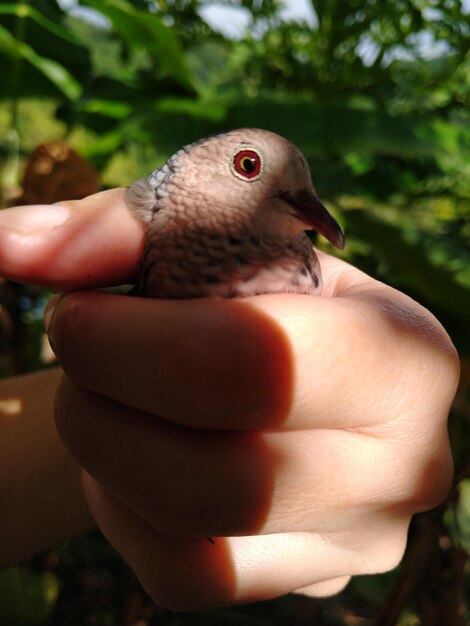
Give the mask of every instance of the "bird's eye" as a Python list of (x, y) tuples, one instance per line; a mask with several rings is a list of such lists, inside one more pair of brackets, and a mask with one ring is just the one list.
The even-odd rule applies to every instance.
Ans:
[(255, 149), (244, 149), (239, 151), (234, 155), (233, 160), (232, 169), (236, 176), (249, 181), (253, 181), (260, 177), (262, 173), (262, 166), (263, 164), (261, 155)]

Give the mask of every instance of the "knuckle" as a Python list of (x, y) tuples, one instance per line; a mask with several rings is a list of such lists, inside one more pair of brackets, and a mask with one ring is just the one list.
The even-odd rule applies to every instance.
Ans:
[(370, 548), (364, 556), (363, 562), (358, 573), (366, 574), (383, 573), (390, 571), (399, 565), (403, 558), (407, 543), (407, 534), (409, 522), (411, 518), (407, 517), (406, 519), (395, 525), (395, 527), (382, 534), (382, 537), (370, 545)]
[(375, 310), (382, 320), (396, 334), (415, 337), (425, 345), (429, 346), (453, 358), (455, 357), (455, 349), (446, 331), (437, 319), (430, 311), (407, 296), (390, 288), (387, 292), (374, 296)]
[(428, 452), (422, 460), (420, 469), (409, 488), (409, 496), (403, 498), (401, 504), (401, 508), (408, 511), (413, 514), (430, 509), (442, 502), (449, 492), (452, 484), (453, 472), (453, 461), (449, 443), (445, 434), (446, 442), (437, 450), (432, 453)]

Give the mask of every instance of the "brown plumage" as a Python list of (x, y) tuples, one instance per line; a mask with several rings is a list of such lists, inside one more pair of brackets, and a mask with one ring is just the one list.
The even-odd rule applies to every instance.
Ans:
[(285, 139), (269, 131), (257, 129), (240, 129), (217, 135), (184, 147), (173, 155), (164, 165), (130, 187), (127, 192), (127, 204), (131, 211), (146, 224), (147, 231), (145, 247), (140, 268), (137, 290), (140, 295), (161, 298), (189, 298), (207, 296), (232, 297), (268, 293), (291, 292), (309, 294), (321, 294), (322, 281), (319, 263), (311, 243), (304, 231), (314, 229), (339, 248), (344, 247), (344, 238), (340, 227), (319, 200), (314, 190), (305, 158), (296, 147)]

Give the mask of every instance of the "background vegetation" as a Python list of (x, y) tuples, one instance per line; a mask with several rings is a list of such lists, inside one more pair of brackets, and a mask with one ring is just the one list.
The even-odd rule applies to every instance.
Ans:
[[(433, 511), (416, 517), (411, 529), (409, 547), (402, 566), (389, 575), (357, 578), (339, 598), (317, 601), (292, 596), (253, 606), (176, 616), (159, 609), (148, 600), (125, 565), (97, 532), (0, 575), (0, 625), (222, 624), (339, 624), (464, 625), (469, 619), (470, 582), (467, 555), (470, 545), (470, 105), (470, 7), (457, 0), (311, 0), (312, 23), (287, 20), (280, 0), (76, 0), (33, 0), (0, 3), (0, 191), (3, 204), (52, 201), (79, 195), (100, 186), (125, 185), (152, 170), (181, 145), (222, 129), (256, 125), (281, 133), (298, 145), (307, 156), (318, 192), (345, 227), (348, 244), (343, 256), (369, 273), (405, 291), (432, 310), (445, 325), (462, 355), (463, 381), (451, 417), (450, 428), (456, 464), (456, 482), (448, 501)], [(0, 372), (3, 376), (47, 366), (50, 357), (43, 341), (41, 318), (47, 292), (5, 281), (0, 284)], [(245, 26), (230, 37), (212, 24), (211, 4), (242, 14)], [(234, 14), (227, 14), (225, 27), (232, 25)]]

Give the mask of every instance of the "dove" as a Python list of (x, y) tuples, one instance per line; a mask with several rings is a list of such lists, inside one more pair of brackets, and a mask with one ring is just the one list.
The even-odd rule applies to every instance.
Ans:
[(313, 186), (306, 160), (300, 150), (286, 139), (270, 131), (253, 128), (246, 128), (221, 133), (185, 146), (172, 155), (162, 166), (129, 187), (126, 192), (126, 203), (132, 214), (145, 224), (146, 236), (135, 293), (144, 297), (181, 299), (201, 297), (241, 297), (269, 293), (294, 293), (320, 295), (322, 288), (321, 268), (316, 253), (305, 231), (314, 229), (341, 250), (344, 246), (344, 236), (339, 225), (320, 201)]

